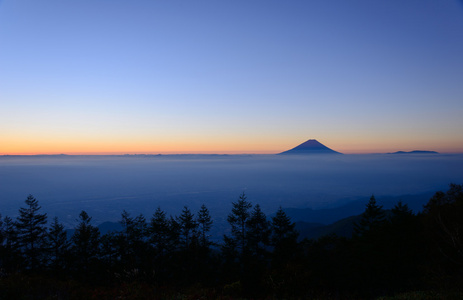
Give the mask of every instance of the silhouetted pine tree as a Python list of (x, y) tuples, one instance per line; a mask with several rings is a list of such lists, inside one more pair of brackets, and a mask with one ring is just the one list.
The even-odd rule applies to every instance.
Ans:
[(157, 256), (165, 254), (169, 247), (169, 243), (170, 227), (169, 221), (166, 216), (166, 212), (162, 211), (160, 207), (158, 207), (155, 212), (151, 218), (148, 230), (149, 236), (149, 240), (155, 251)]
[(260, 205), (256, 204), (247, 221), (247, 237), (246, 250), (243, 259), (243, 263), (244, 271), (241, 276), (242, 287), (247, 296), (258, 297), (265, 291), (265, 287), (263, 284), (263, 278), (267, 268), (268, 262), (268, 250), (270, 235), (270, 225), (265, 215), (261, 210)]
[(3, 245), (5, 238), (3, 223), (3, 219), (0, 213), (0, 247), (3, 247)]
[(299, 233), (295, 229), (295, 225), (280, 206), (275, 215), (272, 219), (271, 226), (271, 243), (274, 248), (273, 251), (273, 261), (277, 264), (282, 264), (292, 257), (295, 253), (298, 245), (297, 240)]
[(197, 229), (198, 225), (195, 220), (194, 216), (188, 207), (184, 206), (183, 210), (181, 215), (176, 219), (179, 225), (179, 234), (181, 246), (184, 249), (189, 249), (191, 245), (197, 241)]
[(135, 266), (139, 268), (142, 267), (146, 267), (145, 260), (148, 254), (148, 226), (147, 222), (145, 218), (142, 214), (140, 214), (134, 218), (132, 224), (129, 228), (129, 233), (128, 235), (129, 239), (129, 243), (133, 256), (134, 256)]
[(202, 269), (200, 255), (199, 241), (197, 228), (198, 226), (193, 215), (188, 207), (184, 206), (181, 215), (175, 218), (178, 225), (179, 242), (179, 246), (177, 250), (173, 255), (172, 266), (175, 273), (175, 281), (182, 285), (189, 285), (198, 281), (202, 275)]
[(357, 268), (355, 275), (364, 280), (357, 280), (355, 284), (360, 284), (357, 288), (373, 295), (385, 288), (388, 277), (388, 269), (390, 257), (387, 248), (389, 241), (385, 237), (387, 230), (386, 225), (387, 225), (385, 213), (381, 206), (377, 204), (373, 194), (366, 206), (365, 210), (362, 214), (359, 223), (354, 224), (354, 241), (353, 246), (355, 250), (354, 254)]
[(121, 272), (121, 269), (125, 269), (119, 264), (123, 264), (119, 261), (121, 260), (120, 249), (120, 234), (112, 231), (110, 231), (103, 235), (100, 239), (100, 246), (101, 250), (100, 257), (103, 262), (108, 266), (116, 270), (113, 272)]
[(297, 298), (298, 290), (302, 287), (298, 283), (304, 281), (308, 283), (302, 288), (307, 289), (310, 281), (303, 275), (308, 272), (313, 272), (313, 264), (310, 264), (310, 268), (303, 265), (303, 261), (295, 260), (300, 257), (302, 252), (302, 247), (297, 241), (298, 233), (295, 229), (295, 225), (280, 206), (275, 215), (271, 220), (271, 235), (270, 239), (273, 250), (271, 254), (271, 277), (274, 290), (278, 298)]
[(219, 264), (217, 257), (213, 255), (210, 246), (214, 244), (209, 240), (209, 232), (212, 226), (213, 222), (208, 210), (206, 206), (203, 204), (200, 209), (196, 216), (196, 222), (198, 225), (198, 244), (199, 246), (196, 252), (197, 265), (196, 266), (195, 275), (200, 283), (208, 285), (217, 281), (217, 275), (219, 272), (218, 268)]
[(149, 235), (149, 241), (154, 251), (151, 257), (151, 266), (154, 270), (155, 278), (158, 283), (164, 283), (169, 280), (172, 280), (174, 273), (178, 272), (173, 269), (176, 269), (174, 257), (174, 251), (179, 247), (179, 224), (173, 217), (167, 218), (165, 212), (158, 207), (150, 220), (150, 224), (148, 229)]
[[(441, 191), (435, 193), (424, 208), (424, 220), (430, 236), (438, 250), (442, 265), (444, 263), (449, 265), (448, 271), (454, 278), (457, 273), (461, 280), (462, 284), (463, 281), (463, 247), (463, 185), (454, 184), (450, 184), (449, 188), (445, 193)], [(449, 269), (455, 269), (452, 271)]]
[(136, 244), (142, 242), (146, 239), (148, 226), (147, 225), (145, 217), (141, 214), (134, 218), (129, 216), (131, 215), (128, 212), (124, 210), (122, 214), (120, 223), (122, 227), (122, 234), (124, 235), (125, 239), (130, 247), (132, 247)]
[(248, 226), (248, 221), (251, 215), (249, 211), (253, 205), (245, 199), (247, 199), (246, 195), (243, 192), (239, 197), (238, 202), (232, 202), (232, 210), (226, 219), (232, 228), (232, 235), (235, 242), (236, 248), (242, 256), (246, 252), (246, 248), (248, 239), (248, 231), (247, 224)]
[(97, 260), (99, 254), (100, 246), (100, 232), (98, 227), (92, 225), (91, 222), (92, 218), (83, 210), (79, 215), (79, 222), (71, 239), (73, 244), (72, 247), (72, 251), (76, 260), (76, 267), (82, 271), (88, 270), (89, 266)]
[(168, 233), (168, 237), (167, 235), (168, 241), (168, 252), (172, 252), (179, 249), (180, 243), (180, 234), (181, 230), (179, 222), (172, 216), (170, 216), (169, 220)]
[(129, 270), (138, 269), (144, 266), (143, 260), (146, 259), (147, 251), (147, 244), (148, 226), (146, 220), (142, 214), (141, 214), (134, 218), (130, 216), (128, 212), (124, 210), (122, 214), (120, 223), (123, 228), (116, 238), (122, 265), (124, 265), (124, 268)]
[(52, 270), (57, 271), (64, 270), (66, 262), (66, 257), (68, 254), (70, 243), (67, 238), (67, 234), (64, 228), (64, 225), (59, 222), (57, 217), (55, 217), (50, 225), (47, 235), (48, 257), (50, 266)]
[(369, 201), (366, 206), (365, 210), (362, 214), (362, 218), (359, 222), (354, 224), (354, 233), (360, 236), (373, 229), (379, 228), (382, 224), (383, 225), (386, 219), (384, 210), (383, 210), (382, 206), (377, 205), (374, 195), (372, 195)]
[(222, 277), (225, 282), (233, 282), (239, 279), (240, 267), (238, 263), (239, 254), (237, 245), (237, 241), (233, 238), (223, 234), (223, 242), (221, 245), (221, 261), (222, 265), (220, 268)]
[(200, 240), (200, 246), (204, 248), (208, 248), (211, 244), (209, 240), (208, 232), (211, 230), (213, 222), (208, 210), (206, 206), (203, 204), (200, 209), (200, 210), (197, 215), (196, 221), (198, 225), (199, 236)]
[(391, 210), (391, 216), (390, 218), (392, 222), (399, 222), (404, 221), (408, 219), (413, 216), (413, 212), (412, 211), (408, 206), (409, 205), (405, 204), (400, 200)]
[(4, 267), (4, 262), (6, 253), (5, 252), (5, 247), (4, 243), (6, 239), (6, 235), (5, 232), (3, 219), (0, 213), (0, 269)]
[(40, 207), (36, 198), (31, 195), (29, 195), (25, 201), (27, 207), (20, 208), (16, 223), (18, 234), (18, 241), (25, 258), (26, 268), (35, 269), (41, 264), (44, 255), (46, 232), (47, 214), (39, 214)]
[(421, 273), (418, 267), (419, 262), (423, 260), (422, 230), (418, 219), (409, 207), (400, 200), (391, 210), (389, 220), (386, 224), (381, 232), (379, 239), (383, 241), (379, 246), (380, 250), (383, 254), (380, 261), (375, 264), (383, 264), (382, 277), (384, 284), (399, 290), (412, 289), (418, 281)]
[(3, 229), (4, 239), (2, 260), (2, 264), (3, 268), (6, 272), (10, 272), (17, 271), (21, 268), (22, 264), (22, 257), (21, 257), (18, 233), (15, 222), (8, 216), (5, 216), (3, 220)]
[(251, 256), (262, 259), (266, 255), (268, 247), (270, 243), (270, 224), (267, 219), (265, 214), (262, 211), (259, 204), (256, 204), (253, 210), (247, 223), (248, 232), (247, 236), (248, 242), (247, 248), (248, 247)]

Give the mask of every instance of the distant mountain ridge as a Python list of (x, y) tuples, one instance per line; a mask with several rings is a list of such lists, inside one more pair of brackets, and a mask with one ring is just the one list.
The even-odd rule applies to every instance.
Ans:
[(391, 153), (387, 153), (390, 154), (439, 154), (439, 153), (435, 151), (421, 150), (414, 150), (412, 151), (399, 151)]
[(310, 139), (305, 142), (289, 150), (288, 150), (278, 154), (282, 155), (295, 154), (300, 154), (304, 155), (309, 154), (343, 154), (341, 153), (333, 150), (327, 147), (321, 143), (314, 139)]
[(305, 238), (310, 239), (317, 239), (323, 236), (333, 235), (334, 234), (341, 237), (351, 238), (354, 231), (354, 224), (360, 222), (362, 215), (360, 214), (344, 218), (333, 223), (328, 225), (317, 225), (317, 223), (310, 223), (302, 221), (295, 222), (295, 228), (299, 233), (299, 239), (301, 240)]
[[(301, 222), (314, 223), (328, 225), (332, 223), (351, 216), (355, 216), (360, 214), (364, 211), (366, 203), (368, 202), (369, 197), (364, 197), (349, 201), (343, 205), (331, 208), (318, 209), (306, 208), (299, 208), (283, 207), (286, 213), (294, 222), (303, 221)], [(381, 196), (377, 197), (378, 203), (383, 206), (384, 209), (392, 209), (400, 200), (407, 204), (415, 213), (422, 211), (423, 207), (435, 193), (430, 191), (417, 194), (390, 196)]]

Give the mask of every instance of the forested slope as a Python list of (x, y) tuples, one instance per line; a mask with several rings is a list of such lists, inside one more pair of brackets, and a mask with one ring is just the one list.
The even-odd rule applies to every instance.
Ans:
[(413, 291), (410, 295), (449, 295), (460, 297), (463, 284), (463, 189), (461, 185), (452, 184), (447, 192), (435, 192), (421, 213), (414, 214), (405, 203), (399, 202), (388, 213), (371, 197), (361, 215), (332, 224), (338, 230), (354, 231), (350, 237), (320, 234), (318, 239), (300, 239), (294, 223), (281, 207), (271, 219), (265, 215), (258, 204), (253, 205), (243, 193), (233, 204), (227, 219), (230, 228), (219, 245), (212, 242), (209, 235), (214, 221), (205, 205), (196, 213), (185, 206), (179, 216), (168, 216), (160, 207), (148, 217), (142, 215), (132, 216), (124, 210), (121, 214), (120, 230), (103, 233), (92, 222), (92, 218), (83, 210), (78, 217), (78, 223), (70, 237), (57, 218), (50, 220), (32, 195), (28, 196), (16, 219), (5, 216), (0, 218), (0, 299), (161, 299), (170, 298), (193, 299), (199, 298), (214, 299), (254, 298), (277, 299), (317, 298), (326, 299), (366, 299)]

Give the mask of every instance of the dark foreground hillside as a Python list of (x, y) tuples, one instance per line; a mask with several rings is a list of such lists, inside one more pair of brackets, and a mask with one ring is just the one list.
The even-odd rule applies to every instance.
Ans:
[(229, 230), (220, 244), (211, 243), (209, 231), (214, 224), (206, 206), (194, 213), (186, 206), (178, 217), (168, 216), (160, 207), (147, 218), (143, 215), (133, 216), (124, 211), (121, 215), (120, 230), (103, 234), (92, 223), (92, 218), (83, 210), (78, 217), (79, 222), (70, 238), (58, 219), (48, 220), (47, 214), (41, 211), (38, 201), (32, 195), (28, 196), (16, 219), (5, 216), (0, 218), (0, 299), (375, 299), (462, 299), (463, 281), (463, 190), (461, 185), (452, 184), (448, 191), (434, 193), (422, 212), (415, 216), (406, 204), (399, 202), (387, 214), (372, 195), (362, 215), (354, 220), (351, 238), (334, 235), (325, 235), (315, 239), (298, 239), (299, 234), (290, 218), (280, 208), (272, 218), (267, 218), (258, 204), (252, 205), (243, 193), (234, 203), (228, 216)]

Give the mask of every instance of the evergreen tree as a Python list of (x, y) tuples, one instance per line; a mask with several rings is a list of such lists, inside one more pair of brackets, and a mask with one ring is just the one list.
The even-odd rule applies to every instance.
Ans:
[(246, 247), (248, 239), (248, 230), (247, 226), (250, 215), (249, 211), (253, 205), (245, 199), (247, 199), (246, 195), (243, 192), (239, 197), (238, 202), (232, 202), (232, 210), (226, 219), (232, 228), (232, 235), (235, 242), (236, 247), (241, 255), (244, 255), (246, 251)]
[(26, 268), (35, 269), (40, 263), (45, 249), (44, 244), (46, 236), (46, 232), (47, 214), (40, 214), (39, 212), (41, 208), (38, 204), (37, 199), (30, 195), (25, 199), (26, 207), (20, 208), (16, 224), (18, 232), (18, 240), (25, 256)]
[(2, 264), (4, 269), (8, 272), (14, 271), (18, 271), (22, 261), (20, 253), (20, 247), (19, 242), (18, 233), (15, 222), (9, 216), (5, 216), (3, 220), (3, 224), (4, 244), (2, 256)]
[(214, 259), (209, 247), (213, 244), (209, 239), (209, 235), (208, 234), (212, 226), (212, 219), (206, 206), (203, 204), (200, 209), (196, 216), (197, 230), (197, 237), (198, 247), (195, 252), (195, 257), (196, 261), (193, 267), (193, 276), (203, 284), (212, 283), (217, 280), (216, 273), (217, 275), (217, 269), (218, 261)]
[(5, 249), (5, 247), (4, 243), (6, 239), (6, 235), (4, 226), (4, 222), (2, 217), (0, 213), (0, 268), (2, 268), (4, 264)]
[(141, 214), (135, 217), (130, 217), (130, 214), (124, 210), (121, 216), (122, 218), (120, 222), (122, 226), (122, 230), (115, 239), (117, 240), (117, 246), (121, 261), (122, 267), (126, 270), (125, 273), (131, 274), (135, 269), (137, 273), (149, 266), (146, 264), (148, 252), (148, 244), (147, 240), (148, 232), (148, 226), (145, 217)]
[(147, 237), (148, 225), (145, 218), (142, 214), (140, 214), (134, 218), (133, 219), (132, 224), (127, 229), (129, 241), (131, 246), (136, 250), (137, 246), (144, 245), (146, 241)]
[(119, 239), (120, 253), (123, 257), (124, 260), (131, 259), (133, 264), (135, 260), (139, 259), (141, 255), (145, 252), (146, 244), (146, 240), (148, 228), (146, 220), (142, 214), (141, 214), (134, 218), (129, 216), (131, 215), (128, 212), (124, 210), (121, 216), (121, 221), (119, 222), (122, 226), (122, 230), (119, 234)]
[(110, 231), (103, 235), (100, 240), (101, 250), (100, 256), (103, 262), (107, 265), (113, 267), (120, 258), (120, 235), (112, 231)]
[(169, 253), (170, 252), (174, 252), (172, 251), (178, 250), (180, 242), (180, 235), (181, 227), (179, 222), (174, 217), (170, 216), (168, 226), (167, 245)]
[(194, 216), (188, 207), (184, 206), (182, 213), (177, 219), (179, 225), (179, 229), (180, 241), (184, 249), (188, 249), (195, 241), (197, 237), (197, 229), (198, 225), (195, 220)]
[(356, 235), (362, 236), (367, 232), (371, 230), (376, 229), (383, 225), (385, 221), (385, 213), (382, 207), (376, 203), (376, 200), (373, 194), (367, 204), (365, 210), (362, 214), (362, 218), (359, 222), (354, 224), (354, 231)]
[(381, 230), (378, 245), (379, 250), (375, 251), (376, 257), (372, 258), (378, 260), (375, 265), (383, 265), (382, 269), (377, 273), (380, 273), (384, 283), (389, 285), (406, 289), (412, 288), (414, 284), (422, 274), (418, 267), (418, 263), (425, 255), (422, 247), (421, 240), (423, 236), (423, 231), (419, 221), (408, 206), (400, 200), (391, 210), (389, 220)]
[(247, 223), (248, 231), (248, 246), (251, 256), (258, 258), (262, 258), (266, 253), (266, 249), (270, 242), (270, 225), (265, 215), (262, 211), (259, 204), (256, 204), (253, 210)]
[(228, 281), (235, 281), (239, 273), (239, 267), (237, 259), (239, 255), (237, 244), (237, 241), (233, 238), (223, 234), (223, 242), (221, 245), (221, 261), (223, 265), (221, 268), (222, 270), (222, 276)]
[(272, 219), (271, 226), (271, 243), (274, 248), (273, 253), (275, 263), (276, 262), (282, 262), (288, 259), (294, 254), (297, 247), (297, 240), (299, 233), (295, 229), (295, 225), (280, 206), (275, 215)]
[(119, 223), (123, 229), (114, 237), (114, 241), (116, 244), (117, 251), (119, 255), (119, 258), (122, 262), (122, 264), (125, 264), (128, 258), (130, 250), (129, 241), (130, 229), (133, 224), (133, 219), (127, 211), (123, 209)]
[(64, 269), (65, 265), (66, 258), (70, 245), (70, 243), (67, 238), (67, 234), (64, 228), (64, 225), (59, 222), (57, 217), (55, 217), (52, 222), (48, 231), (47, 237), (47, 241), (49, 253), (49, 258), (51, 266), (55, 271)]
[(271, 239), (272, 243), (275, 247), (282, 244), (287, 242), (288, 239), (296, 239), (299, 233), (295, 229), (295, 223), (291, 221), (290, 216), (289, 218), (281, 206), (280, 206), (272, 220), (271, 226), (272, 230), (272, 235)]
[(19, 242), (17, 227), (14, 221), (9, 216), (5, 216), (3, 220), (4, 245), (6, 250), (7, 249), (13, 251), (19, 251)]
[(78, 222), (79, 222), (72, 237), (73, 244), (72, 249), (76, 259), (77, 267), (83, 269), (81, 270), (86, 270), (92, 261), (94, 261), (98, 258), (100, 242), (100, 233), (99, 229), (91, 224), (92, 218), (85, 211), (81, 211)]
[(382, 288), (388, 276), (389, 254), (387, 250), (389, 240), (385, 240), (384, 237), (388, 230), (384, 211), (381, 206), (377, 204), (374, 196), (372, 195), (358, 223), (354, 223), (354, 238), (352, 246), (355, 250), (354, 254), (357, 261), (356, 265), (357, 269), (356, 275), (365, 278), (359, 288), (371, 293), (375, 290)]
[(461, 267), (463, 264), (463, 203), (463, 185), (454, 184), (450, 184), (449, 188), (445, 193), (441, 191), (435, 193), (425, 206), (423, 211), (427, 228), (430, 232), (431, 236), (439, 250), (440, 254), (444, 256), (444, 260), (456, 265), (460, 266), (460, 276), (463, 278), (463, 270)]
[(0, 213), (0, 247), (3, 247), (4, 242), (5, 238), (5, 236), (3, 224), (3, 219)]
[(3, 268), (4, 264), (5, 255), (6, 255), (5, 247), (4, 243), (6, 238), (3, 219), (0, 213), (0, 269)]
[(391, 221), (396, 222), (398, 221), (401, 222), (406, 220), (413, 216), (413, 212), (412, 211), (408, 206), (409, 205), (405, 204), (400, 200), (391, 210)]
[(122, 232), (127, 242), (131, 245), (144, 241), (146, 237), (147, 231), (147, 225), (145, 217), (141, 214), (134, 218), (129, 216), (130, 215), (125, 209), (121, 215), (121, 219), (120, 223), (122, 227)]
[(242, 265), (241, 279), (242, 287), (246, 294), (250, 295), (252, 297), (258, 297), (259, 292), (263, 290), (262, 281), (262, 277), (265, 272), (267, 265), (267, 248), (269, 244), (270, 230), (270, 225), (265, 215), (262, 211), (259, 204), (256, 204), (250, 215), (250, 216), (246, 223), (247, 229), (246, 240), (246, 250), (242, 258), (243, 267)]
[(168, 220), (164, 211), (162, 211), (160, 207), (158, 207), (150, 220), (150, 224), (148, 229), (150, 242), (153, 247), (158, 255), (162, 255), (167, 251), (169, 244), (170, 225)]
[(208, 238), (208, 233), (211, 229), (213, 222), (209, 213), (209, 211), (205, 205), (203, 204), (201, 207), (199, 212), (198, 212), (196, 221), (199, 227), (200, 243), (201, 246), (206, 248), (210, 246), (212, 244), (211, 243)]

